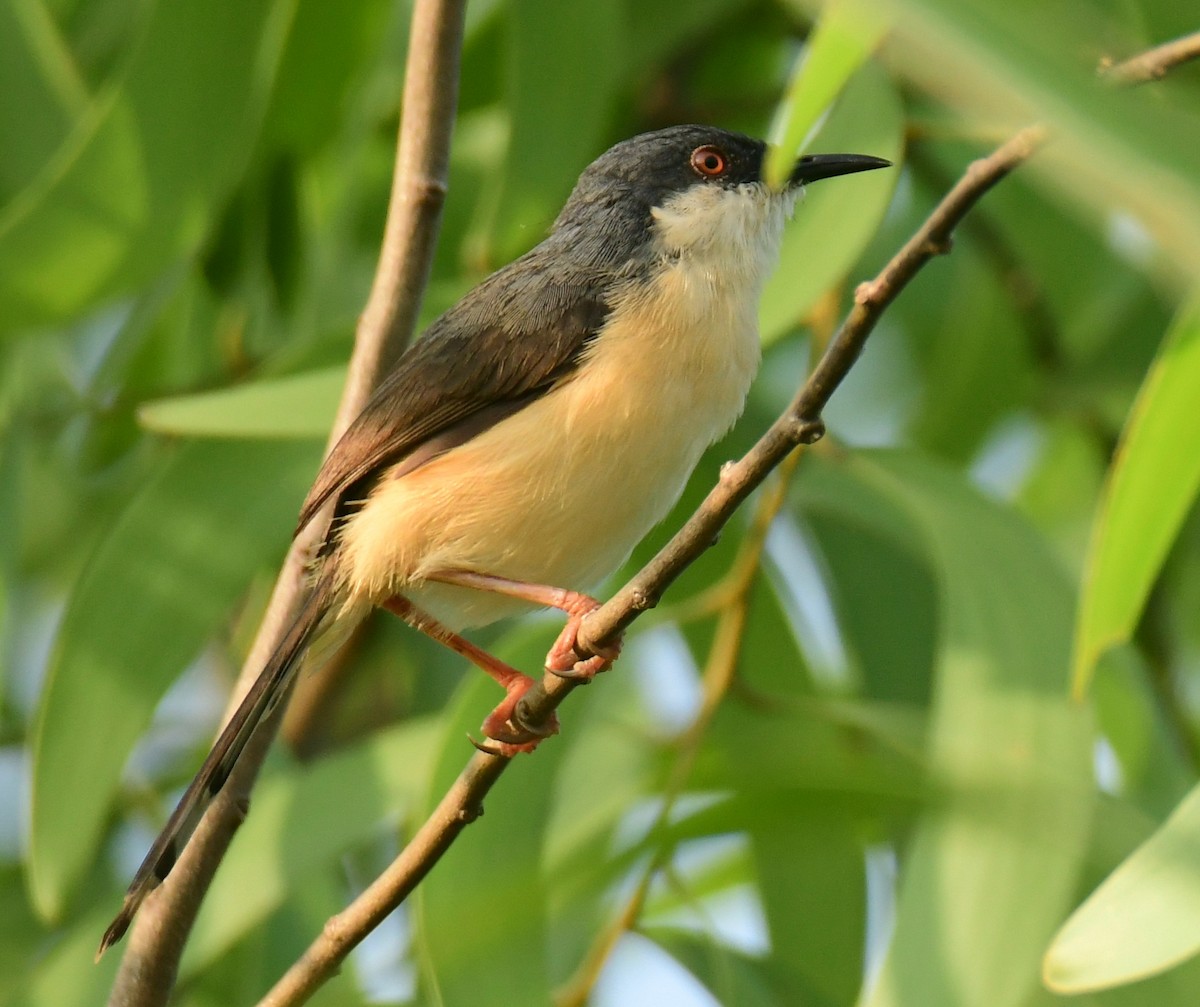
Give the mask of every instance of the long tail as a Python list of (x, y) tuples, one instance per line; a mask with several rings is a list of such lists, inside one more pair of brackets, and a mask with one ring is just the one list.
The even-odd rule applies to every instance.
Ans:
[(332, 576), (324, 571), (281, 642), (219, 736), (201, 768), (189, 786), (136, 872), (125, 895), (122, 907), (104, 934), (96, 955), (97, 959), (124, 935), (143, 901), (168, 875), (206, 810), (224, 785), (253, 733), (285, 694), (315, 636), (322, 627), (333, 604)]

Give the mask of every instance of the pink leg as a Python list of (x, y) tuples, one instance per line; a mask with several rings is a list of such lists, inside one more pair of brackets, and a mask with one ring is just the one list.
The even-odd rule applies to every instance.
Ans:
[(453, 571), (438, 571), (427, 579), (448, 584), (493, 592), (562, 611), (568, 616), (567, 623), (547, 655), (545, 666), (547, 670), (562, 677), (589, 680), (597, 673), (606, 670), (620, 655), (622, 643), (620, 638), (591, 655), (581, 654), (578, 649), (578, 632), (583, 618), (600, 607), (600, 602), (590, 596), (567, 589), (529, 583), (477, 572)]
[(507, 697), (485, 719), (482, 728), (485, 735), (498, 743), (500, 754), (508, 756), (533, 750), (541, 740), (558, 732), (559, 726), (556, 714), (536, 729), (521, 722), (517, 716), (517, 704), (534, 683), (533, 679), (508, 665), (451, 630), (402, 596), (395, 595), (382, 605), (414, 628), (469, 660), (495, 680), (507, 691)]

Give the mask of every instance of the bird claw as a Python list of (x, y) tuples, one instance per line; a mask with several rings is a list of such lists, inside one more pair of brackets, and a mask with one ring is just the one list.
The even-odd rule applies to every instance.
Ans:
[(595, 654), (581, 660), (578, 649), (578, 635), (584, 618), (600, 607), (600, 602), (590, 599), (591, 604), (587, 609), (569, 614), (566, 624), (547, 655), (545, 663), (545, 670), (565, 679), (582, 683), (590, 682), (595, 675), (608, 669), (620, 656), (623, 640), (621, 636), (609, 643), (595, 648)]
[(483, 733), (496, 746), (475, 745), (482, 751), (507, 757), (522, 753), (532, 752), (540, 742), (559, 732), (559, 720), (554, 712), (541, 724), (531, 724), (520, 715), (519, 704), (524, 695), (534, 685), (534, 680), (525, 675), (507, 685), (508, 695), (486, 718), (482, 726)]

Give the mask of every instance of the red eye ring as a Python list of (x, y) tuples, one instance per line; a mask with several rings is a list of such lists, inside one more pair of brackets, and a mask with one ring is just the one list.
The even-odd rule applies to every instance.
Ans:
[(724, 152), (715, 146), (705, 145), (695, 149), (691, 154), (690, 163), (693, 170), (703, 177), (714, 178), (724, 174), (728, 167), (728, 160)]

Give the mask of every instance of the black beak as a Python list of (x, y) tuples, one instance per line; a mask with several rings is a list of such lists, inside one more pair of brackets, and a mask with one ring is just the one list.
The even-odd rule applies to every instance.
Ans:
[(802, 185), (818, 180), (858, 172), (890, 167), (891, 161), (867, 155), (847, 154), (819, 154), (803, 156), (799, 159), (790, 175), (789, 182), (791, 186)]

